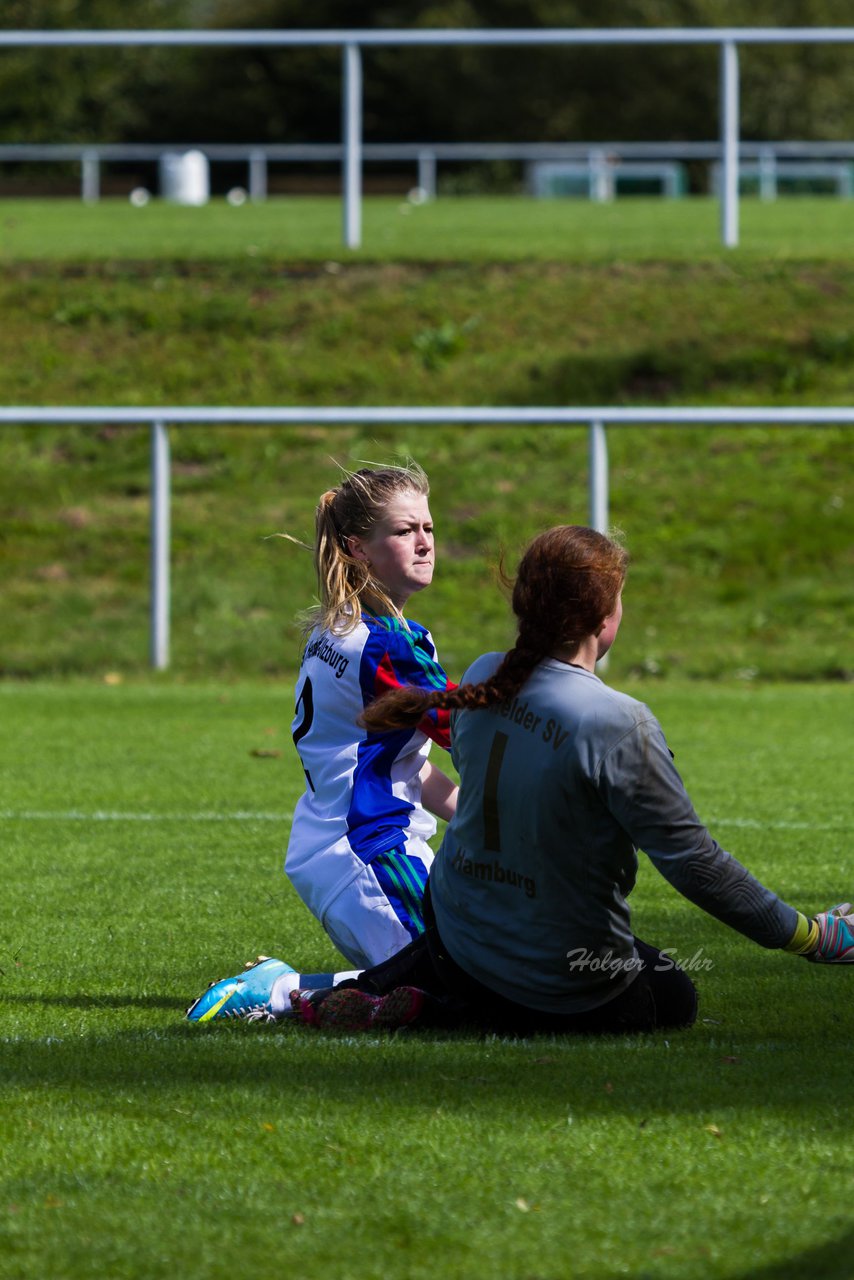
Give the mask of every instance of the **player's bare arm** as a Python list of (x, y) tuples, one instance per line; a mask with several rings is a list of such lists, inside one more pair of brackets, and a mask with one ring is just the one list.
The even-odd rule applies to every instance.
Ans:
[(422, 787), (422, 802), (425, 808), (438, 817), (448, 821), (452, 818), (456, 810), (458, 787), (456, 783), (428, 760), (421, 772), (420, 776)]

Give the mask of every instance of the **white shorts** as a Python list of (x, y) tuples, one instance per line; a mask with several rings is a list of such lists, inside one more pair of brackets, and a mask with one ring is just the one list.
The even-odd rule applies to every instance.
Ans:
[(423, 931), (422, 899), (430, 864), (434, 857), (426, 845), (421, 856), (406, 853), (403, 849), (395, 849), (374, 859), (329, 904), (320, 921), (335, 945), (354, 968), (368, 968), (385, 960), (398, 952)]

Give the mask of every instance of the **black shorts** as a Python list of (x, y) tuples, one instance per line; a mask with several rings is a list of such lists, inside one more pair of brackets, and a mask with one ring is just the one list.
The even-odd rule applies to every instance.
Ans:
[(392, 958), (363, 972), (355, 984), (361, 989), (380, 996), (400, 986), (415, 986), (432, 996), (430, 1020), (440, 1026), (473, 1026), (500, 1034), (517, 1035), (578, 1033), (619, 1034), (690, 1026), (697, 1016), (697, 992), (692, 981), (667, 955), (636, 937), (635, 944), (642, 964), (630, 985), (612, 1000), (585, 1012), (567, 1015), (540, 1011), (507, 999), (470, 976), (449, 955), (438, 932), (427, 885), (424, 901), (425, 933)]

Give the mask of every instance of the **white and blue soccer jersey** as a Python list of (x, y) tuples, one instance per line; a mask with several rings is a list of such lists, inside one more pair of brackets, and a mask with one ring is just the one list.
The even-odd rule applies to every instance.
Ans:
[(416, 728), (372, 735), (356, 723), (363, 708), (386, 690), (408, 684), (434, 691), (452, 687), (437, 660), (430, 632), (415, 622), (365, 616), (351, 633), (339, 636), (327, 630), (314, 630), (306, 645), (295, 690), (296, 710), (291, 732), (306, 776), (306, 790), (296, 806), (286, 858), (286, 872), (303, 901), (322, 923), (330, 905), (377, 856), (399, 848), (418, 855), (429, 866), (433, 856), (427, 842), (436, 830), (435, 818), (422, 807), (420, 774), (428, 757), (431, 738), (447, 749), (450, 745), (448, 712), (431, 711)]

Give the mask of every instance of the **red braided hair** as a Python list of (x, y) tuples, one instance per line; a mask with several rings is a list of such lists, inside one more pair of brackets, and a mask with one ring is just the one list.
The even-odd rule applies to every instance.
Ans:
[(508, 700), (517, 694), (539, 662), (559, 646), (575, 651), (587, 637), (598, 633), (604, 621), (615, 611), (625, 578), (628, 556), (621, 546), (594, 530), (583, 526), (557, 526), (536, 537), (522, 556), (512, 594), (512, 607), (518, 623), (517, 639), (494, 674), (483, 683), (430, 693), (412, 686), (388, 692), (364, 709), (359, 721), (372, 732), (415, 726), (430, 709), (483, 709)]

